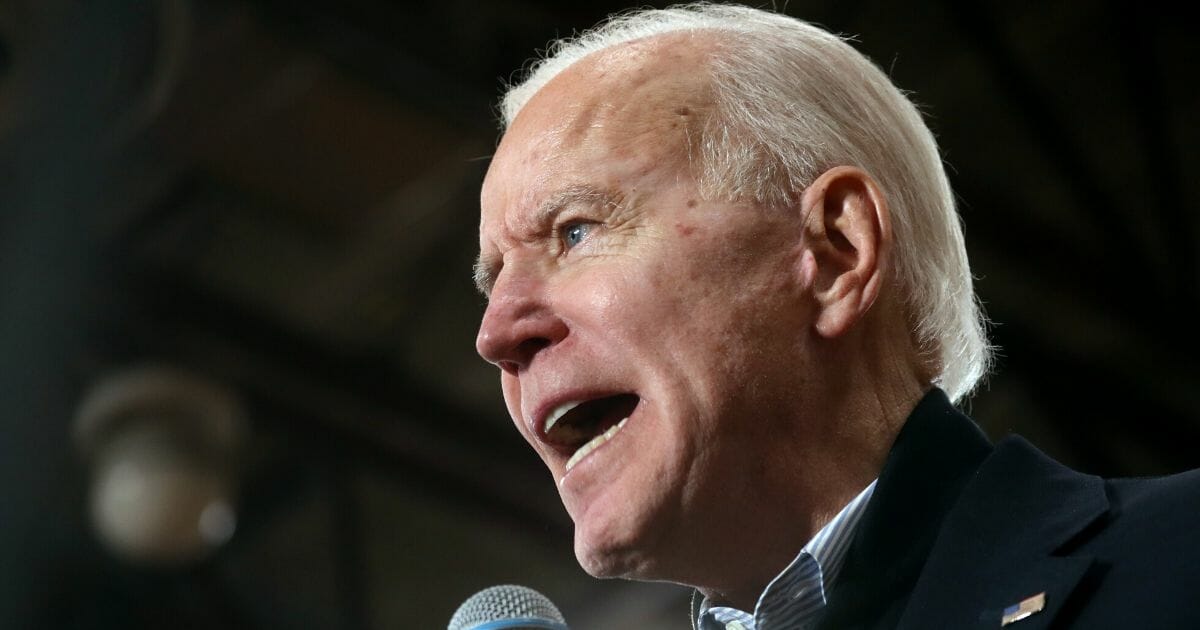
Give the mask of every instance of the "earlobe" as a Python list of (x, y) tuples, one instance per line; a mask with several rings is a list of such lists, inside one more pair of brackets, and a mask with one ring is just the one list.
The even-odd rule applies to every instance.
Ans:
[(804, 192), (801, 203), (805, 219), (805, 244), (800, 271), (802, 280), (811, 291), (818, 308), (814, 328), (822, 337), (833, 338), (843, 335), (865, 316), (875, 302), (886, 275), (892, 239), (889, 210), (884, 196), (872, 177), (860, 168), (839, 166), (823, 173)]

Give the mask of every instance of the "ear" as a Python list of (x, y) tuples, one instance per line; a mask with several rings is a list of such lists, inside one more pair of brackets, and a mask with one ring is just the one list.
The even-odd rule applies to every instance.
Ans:
[(838, 166), (823, 173), (804, 192), (800, 201), (805, 231), (801, 267), (802, 279), (812, 292), (817, 305), (816, 331), (823, 337), (834, 338), (844, 334), (863, 318), (875, 301), (886, 276), (893, 236), (887, 202), (879, 187), (868, 173), (856, 167)]

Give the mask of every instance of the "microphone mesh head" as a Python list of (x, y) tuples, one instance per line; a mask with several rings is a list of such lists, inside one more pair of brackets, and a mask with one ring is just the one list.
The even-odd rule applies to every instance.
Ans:
[[(447, 630), (470, 630), (486, 623), (495, 624), (488, 627), (501, 628), (542, 628), (567, 630), (563, 616), (549, 599), (537, 591), (527, 587), (516, 585), (498, 585), (483, 590), (468, 598), (458, 609), (451, 618)], [(514, 625), (494, 623), (512, 619)], [(528, 623), (517, 625), (517, 620), (524, 620)]]

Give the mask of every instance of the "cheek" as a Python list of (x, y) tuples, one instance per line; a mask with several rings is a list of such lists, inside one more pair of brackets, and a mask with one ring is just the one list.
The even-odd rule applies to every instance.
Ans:
[(656, 292), (656, 278), (634, 262), (623, 261), (618, 265), (609, 266), (600, 273), (595, 271), (576, 283), (576, 289), (572, 293), (568, 308), (580, 329), (590, 329), (594, 323), (599, 330), (606, 333), (624, 335), (642, 328), (640, 320), (651, 306), (651, 298)]

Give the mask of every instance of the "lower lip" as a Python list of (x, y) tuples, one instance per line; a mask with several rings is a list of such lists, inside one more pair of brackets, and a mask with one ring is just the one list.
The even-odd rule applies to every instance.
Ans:
[(569, 469), (565, 469), (562, 476), (559, 481), (559, 488), (563, 488), (568, 478), (573, 476), (573, 473), (587, 466), (580, 466), (593, 459), (597, 452), (604, 450), (619, 434), (627, 431), (629, 427), (625, 425), (631, 422), (636, 422), (635, 416), (641, 411), (642, 404), (639, 404), (629, 415), (618, 424), (623, 427), (615, 432), (607, 439), (603, 442), (593, 447), (590, 451), (573, 463)]

